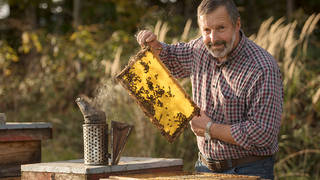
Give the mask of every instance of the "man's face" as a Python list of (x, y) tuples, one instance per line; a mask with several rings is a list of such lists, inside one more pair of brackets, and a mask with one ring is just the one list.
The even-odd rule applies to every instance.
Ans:
[(217, 8), (217, 9), (210, 13), (205, 15), (201, 15), (199, 18), (199, 27), (201, 31), (204, 43), (209, 51), (214, 57), (219, 58), (225, 58), (232, 50), (236, 45), (235, 43), (238, 39), (240, 27), (240, 20), (238, 20), (235, 26), (233, 25), (229, 15), (225, 7), (223, 6)]

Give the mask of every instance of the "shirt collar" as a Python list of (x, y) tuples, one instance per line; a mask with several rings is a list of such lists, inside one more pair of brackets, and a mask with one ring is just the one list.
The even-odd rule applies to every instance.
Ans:
[(238, 44), (235, 49), (232, 50), (228, 56), (228, 61), (234, 59), (235, 59), (241, 56), (242, 53), (246, 42), (247, 40), (247, 39), (244, 34), (242, 30), (240, 30), (240, 40)]

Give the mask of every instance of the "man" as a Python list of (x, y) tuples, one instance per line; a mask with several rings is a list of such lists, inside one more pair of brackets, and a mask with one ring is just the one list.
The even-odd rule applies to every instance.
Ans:
[(202, 111), (200, 116), (193, 118), (190, 122), (191, 128), (196, 136), (199, 150), (199, 159), (196, 163), (196, 171), (201, 172), (209, 172), (252, 175), (260, 176), (264, 178), (273, 179), (274, 154), (278, 151), (278, 143), (277, 139), (279, 131), (282, 111), (283, 95), (281, 74), (274, 58), (266, 51), (247, 38), (241, 29), (240, 17), (233, 0), (203, 0), (198, 8), (198, 23), (202, 36), (187, 43), (179, 43), (175, 45), (169, 45), (158, 41), (156, 36), (150, 31), (146, 30), (138, 32), (137, 41), (141, 46), (149, 45), (154, 53), (158, 54), (160, 58), (176, 78), (191, 77), (193, 99)]

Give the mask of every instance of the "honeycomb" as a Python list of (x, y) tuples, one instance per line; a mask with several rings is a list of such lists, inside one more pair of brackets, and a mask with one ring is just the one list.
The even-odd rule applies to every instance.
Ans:
[(169, 142), (173, 142), (180, 134), (188, 124), (188, 123), (195, 115), (199, 115), (200, 110), (185, 92), (175, 79), (174, 79), (165, 66), (159, 59), (159, 58), (153, 55), (149, 48), (146, 48), (137, 53), (129, 62), (127, 66), (116, 76), (117, 80), (127, 89), (132, 97), (133, 97), (144, 112), (150, 119), (153, 124), (160, 130), (162, 135), (166, 137)]

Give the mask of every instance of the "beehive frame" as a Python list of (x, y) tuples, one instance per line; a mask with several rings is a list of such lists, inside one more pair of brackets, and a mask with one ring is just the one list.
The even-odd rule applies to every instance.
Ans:
[(151, 52), (150, 48), (146, 48), (138, 52), (137, 55), (130, 59), (128, 65), (115, 77), (136, 101), (143, 111), (150, 119), (153, 124), (160, 130), (162, 135), (166, 137), (169, 142), (173, 142), (183, 131), (188, 126), (188, 122), (195, 116), (200, 114), (200, 110), (185, 92), (175, 78), (174, 79), (166, 67), (160, 60), (160, 59)]

